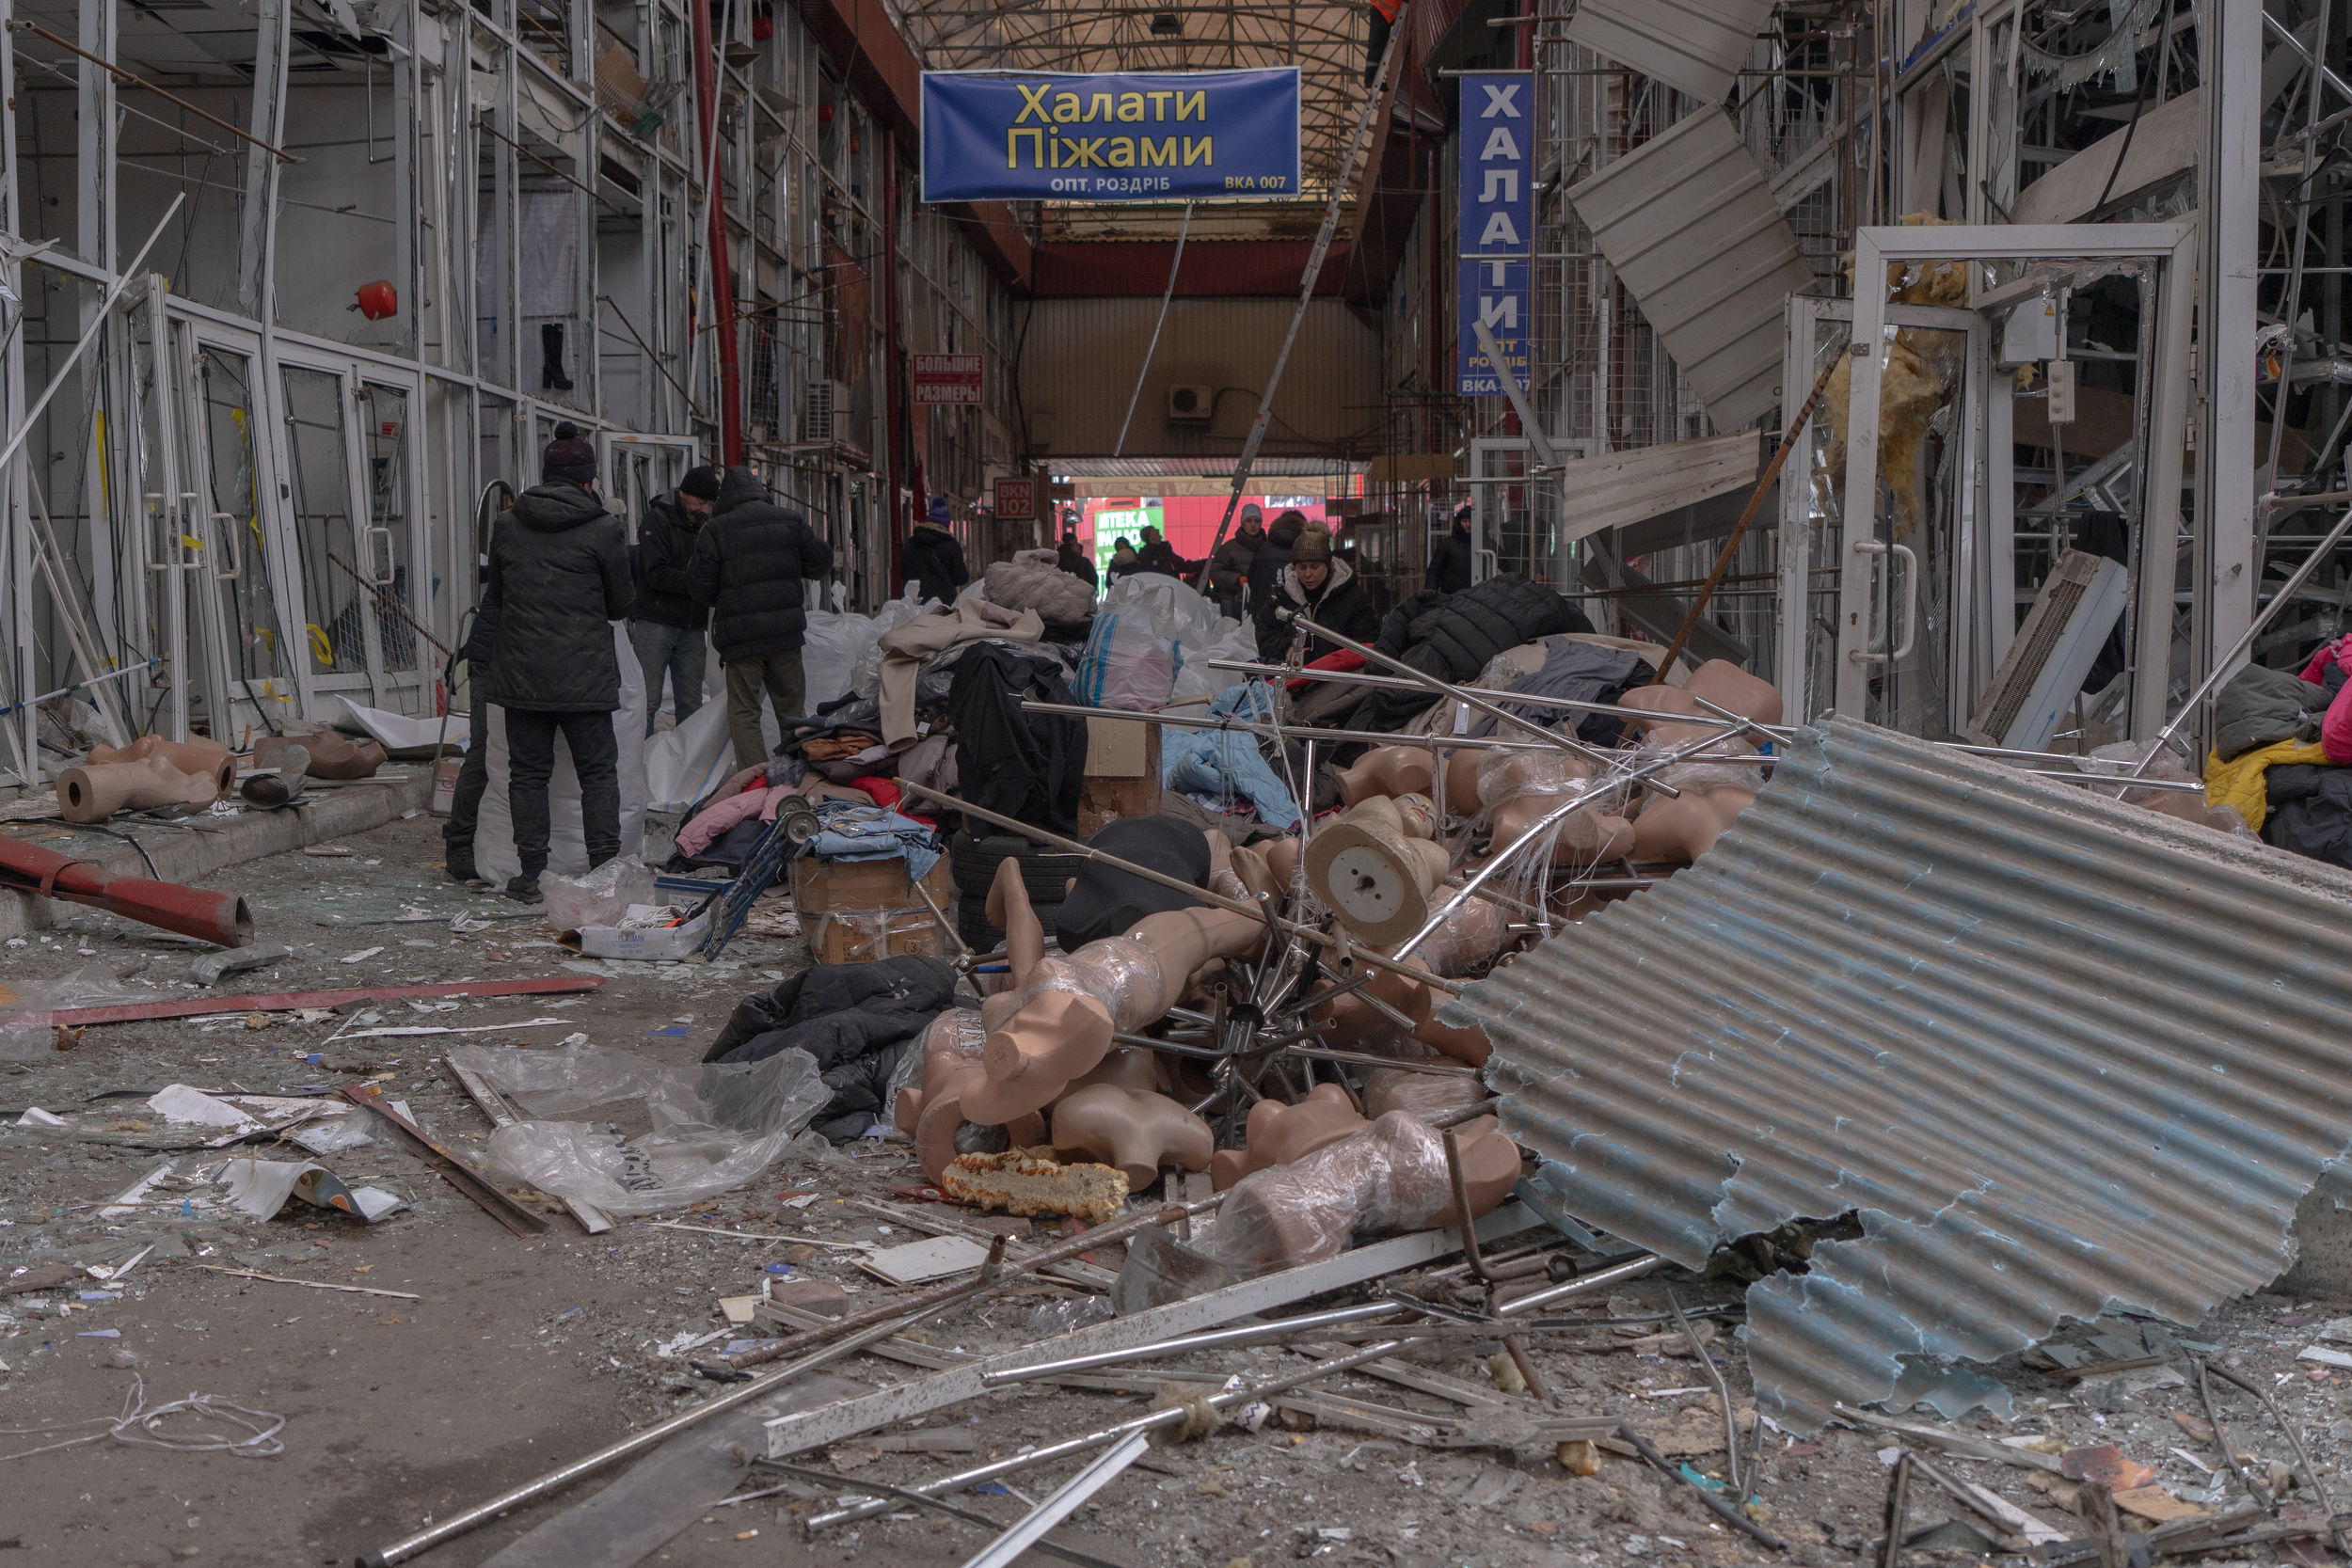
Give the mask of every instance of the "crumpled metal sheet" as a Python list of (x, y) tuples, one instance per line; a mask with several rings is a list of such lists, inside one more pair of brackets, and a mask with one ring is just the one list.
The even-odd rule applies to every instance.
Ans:
[(1851, 721), (1834, 720), (1796, 740), (1754, 805), (1698, 865), (1562, 933), (1502, 967), (1462, 1000), (1497, 1045), (1487, 1070), (1510, 1132), (1560, 1166), (1549, 1176), (1565, 1208), (1587, 1223), (1693, 1267), (1722, 1243), (1793, 1220), (1858, 1212), (1866, 1236), (1817, 1247), (1808, 1275), (1772, 1277), (1749, 1291), (1748, 1351), (1761, 1405), (1786, 1425), (1818, 1428), (1835, 1402), (1867, 1402), (1957, 1362), (1989, 1363), (2075, 1321), (2126, 1307), (2193, 1324), (2220, 1300), (2265, 1286), (2289, 1264), (2296, 1200), (2352, 1144), (2352, 875)]

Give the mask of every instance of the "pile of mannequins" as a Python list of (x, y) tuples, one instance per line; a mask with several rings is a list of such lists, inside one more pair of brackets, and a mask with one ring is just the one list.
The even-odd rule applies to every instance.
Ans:
[(149, 735), (125, 747), (92, 746), (82, 764), (61, 769), (57, 783), (58, 816), (71, 824), (100, 824), (121, 811), (146, 811), (167, 807), (204, 809), (235, 794), (253, 806), (282, 806), (300, 793), (307, 779), (351, 780), (371, 777), (388, 758), (383, 748), (373, 740), (358, 741), (330, 730), (309, 735), (268, 736), (255, 748), (246, 766), (230, 747), (199, 736), (178, 743)]
[[(901, 1093), (893, 1119), (912, 1135), (927, 1177), (952, 1196), (1014, 1212), (1110, 1216), (1126, 1196), (1173, 1171), (1208, 1172), (1226, 1200), (1196, 1235), (1198, 1251), (1242, 1275), (1334, 1257), (1359, 1236), (1456, 1224), (1456, 1176), (1473, 1219), (1501, 1204), (1522, 1175), (1520, 1149), (1480, 1107), (1486, 1091), (1459, 1066), (1483, 1067), (1491, 1049), (1480, 1028), (1438, 1016), (1454, 982), (1476, 977), (1537, 930), (1514, 900), (1455, 895), (1463, 873), (1542, 829), (1552, 865), (1576, 871), (1628, 858), (1661, 873), (1701, 858), (1761, 787), (1756, 746), (1721, 722), (1723, 714), (1775, 725), (1782, 702), (1771, 685), (1718, 660), (1677, 686), (1655, 685), (1627, 694), (1633, 750), (1603, 755), (1542, 743), (1483, 749), (1377, 748), (1337, 777), (1345, 810), (1261, 855), (1208, 830), (1209, 892), (1315, 923), (1327, 913), (1355, 944), (1400, 962), (1314, 1014), (1321, 1046), (1394, 1060), (1346, 1081), (1312, 1082), (1305, 1093), (1259, 1057), (1221, 1088), (1195, 1057), (1152, 1048), (1145, 1035), (1178, 1007), (1210, 1008), (1228, 983), (1228, 962), (1263, 959), (1272, 928), (1262, 915), (1198, 906), (1146, 913), (1121, 933), (1051, 954), (1016, 860), (1004, 862), (987, 894), (989, 922), (1005, 932), (1009, 984), (975, 1009), (942, 1013), (927, 1033), (920, 1084)], [(1676, 792), (1594, 788), (1617, 763), (1713, 739), (1659, 774)], [(1244, 1147), (1219, 1149), (1214, 1128), (1199, 1113), (1229, 1094), (1249, 1097)], [(1570, 879), (1553, 919), (1577, 919), (1597, 904)], [(1362, 978), (1339, 962), (1330, 979)], [(1452, 1128), (1453, 1164), (1439, 1127)]]

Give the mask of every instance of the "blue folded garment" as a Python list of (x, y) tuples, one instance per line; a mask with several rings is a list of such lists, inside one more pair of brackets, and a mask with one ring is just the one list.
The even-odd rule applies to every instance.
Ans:
[(910, 879), (920, 881), (941, 858), (935, 830), (879, 806), (861, 806), (843, 801), (818, 801), (815, 807), (821, 828), (804, 851), (824, 860), (856, 862), (903, 857), (908, 861)]

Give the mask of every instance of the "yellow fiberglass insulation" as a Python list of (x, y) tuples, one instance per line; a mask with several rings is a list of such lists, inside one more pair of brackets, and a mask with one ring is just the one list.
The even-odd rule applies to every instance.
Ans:
[[(1895, 500), (1895, 531), (1899, 537), (1916, 531), (1924, 511), (1922, 455), (1931, 418), (1952, 391), (1927, 330), (1902, 327), (1889, 344), (1881, 380), (1879, 483), (1892, 489)], [(1886, 280), (1891, 303), (1955, 306), (1966, 297), (1964, 263), (1956, 261), (1889, 264)], [(1822, 452), (1825, 506), (1837, 499), (1845, 481), (1847, 420), (1850, 403), (1852, 357), (1840, 357), (1825, 388), (1820, 412), (1827, 436)], [(1941, 226), (1944, 220), (1915, 213), (1898, 220), (1909, 226)], [(1850, 273), (1853, 258), (1850, 251), (1845, 258)]]

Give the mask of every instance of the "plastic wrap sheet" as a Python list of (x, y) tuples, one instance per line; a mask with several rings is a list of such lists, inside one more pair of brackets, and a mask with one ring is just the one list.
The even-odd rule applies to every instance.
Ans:
[(1054, 990), (1097, 1000), (1111, 1014), (1115, 1029), (1132, 1033), (1162, 1017), (1166, 982), (1156, 957), (1137, 940), (1123, 936), (1090, 942), (1070, 957), (1045, 957), (1014, 992), (1014, 1004), (1003, 1013), (1008, 1017), (1040, 994)]
[(945, 1053), (960, 1059), (978, 1062), (981, 1058), (988, 1032), (980, 1009), (967, 1006), (955, 1006), (937, 1016), (928, 1027), (923, 1041), (922, 1054), (926, 1057), (934, 1053)]
[(513, 1098), (531, 1118), (548, 1118), (622, 1100), (644, 1100), (653, 1126), (645, 1135), (626, 1141), (596, 1124), (548, 1119), (521, 1120), (497, 1131), (488, 1142), (491, 1158), (516, 1178), (551, 1196), (579, 1200), (615, 1214), (648, 1213), (679, 1207), (743, 1184), (771, 1164), (824, 1107), (832, 1096), (808, 1053), (790, 1049), (755, 1063), (674, 1065), (588, 1044), (577, 1037), (552, 1052), (470, 1044), (457, 1049), (453, 1058)]
[(1488, 811), (1529, 795), (1568, 796), (1588, 784), (1583, 767), (1568, 752), (1546, 747), (1532, 747), (1525, 750), (1495, 749), (1484, 752), (1478, 766), (1477, 787), (1481, 802)]
[[(1415, 951), (1435, 974), (1453, 979), (1484, 969), (1496, 957), (1508, 938), (1508, 917), (1500, 906), (1485, 898), (1474, 896), (1463, 900)], [(1451, 897), (1451, 894), (1440, 888), (1438, 898)]]
[(591, 927), (620, 927), (630, 906), (657, 902), (655, 875), (630, 857), (620, 856), (578, 879), (548, 874), (543, 879), (547, 924), (559, 932)]
[[(1677, 790), (1702, 793), (1725, 787), (1754, 791), (1761, 787), (1765, 769), (1752, 763), (1689, 760), (1672, 764), (1650, 776)], [(1744, 758), (1757, 755), (1757, 748), (1743, 736), (1728, 733), (1709, 746), (1704, 755)], [(1660, 749), (1645, 748), (1635, 753), (1637, 767), (1663, 753)]]
[(19, 980), (7, 989), (8, 997), (0, 1001), (0, 1060), (53, 1060), (56, 1049), (48, 1014), (53, 1011), (158, 1000), (158, 992), (153, 988), (132, 988), (117, 980), (112, 962), (94, 962), (81, 966), (60, 978), (44, 981)]
[(1451, 1207), (1450, 1180), (1441, 1138), (1424, 1123), (1403, 1111), (1390, 1111), (1367, 1127), (1287, 1165), (1271, 1167), (1247, 1177), (1231, 1190), (1199, 1250), (1245, 1277), (1337, 1257), (1355, 1235), (1423, 1228)]

